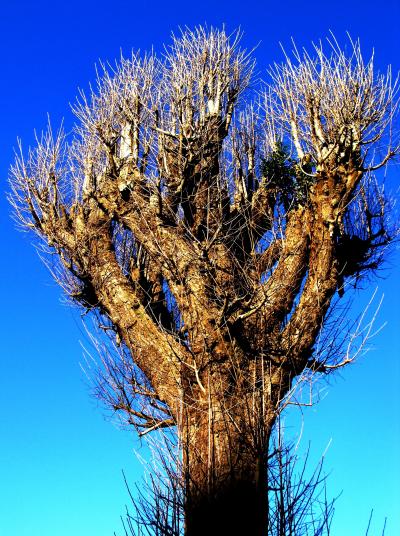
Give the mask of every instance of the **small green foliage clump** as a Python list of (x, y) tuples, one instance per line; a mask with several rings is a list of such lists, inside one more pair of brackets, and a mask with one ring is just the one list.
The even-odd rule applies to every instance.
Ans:
[(289, 149), (282, 141), (278, 141), (274, 149), (267, 158), (262, 160), (261, 168), (262, 176), (266, 178), (268, 187), (276, 190), (281, 202), (286, 210), (302, 205), (306, 204), (308, 199), (310, 186), (313, 184), (312, 169), (313, 165), (309, 154), (305, 156), (302, 163), (291, 157)]

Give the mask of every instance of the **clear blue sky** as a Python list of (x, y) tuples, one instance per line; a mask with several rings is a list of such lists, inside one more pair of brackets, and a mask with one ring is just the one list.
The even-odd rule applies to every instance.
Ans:
[[(9, 217), (9, 208), (2, 194), (0, 200), (2, 256), (0, 283), (1, 308), (0, 385), (0, 536), (109, 536), (120, 529), (119, 516), (128, 500), (120, 470), (124, 469), (132, 485), (142, 472), (133, 454), (140, 446), (133, 432), (123, 432), (106, 419), (91, 397), (80, 364), (83, 355), (78, 341), (85, 339), (78, 314), (60, 303), (61, 295), (30, 245), (31, 237), (17, 233)], [(256, 53), (261, 73), (270, 62), (282, 58), (278, 42), (288, 43), (292, 35), (300, 46), (325, 36), (331, 28), (342, 41), (347, 30), (355, 37), (359, 36), (366, 54), (375, 46), (377, 64), (382, 67), (391, 62), (396, 72), (400, 67), (399, 43), (400, 1), (343, 0), (329, 2), (206, 0), (200, 2), (168, 1), (43, 1), (28, 2), (3, 0), (0, 5), (0, 101), (1, 105), (0, 168), (2, 190), (7, 190), (6, 176), (18, 135), (28, 144), (32, 142), (34, 128), (44, 128), (48, 112), (55, 124), (64, 116), (67, 129), (73, 125), (68, 103), (73, 101), (78, 89), (94, 79), (94, 65), (97, 60), (114, 60), (122, 50), (159, 48), (179, 26), (226, 23), (229, 30), (241, 26), (245, 33), (245, 44), (251, 47), (261, 41)], [(364, 535), (370, 509), (374, 507), (376, 524), (370, 535), (379, 534), (385, 516), (389, 517), (386, 536), (400, 535), (400, 498), (399, 357), (400, 254), (394, 252), (381, 280), (372, 282), (365, 295), (369, 296), (377, 284), (386, 297), (377, 321), (388, 325), (374, 340), (374, 350), (327, 385), (322, 402), (312, 409), (304, 408), (304, 441), (312, 440), (312, 451), (317, 458), (332, 438), (325, 465), (331, 472), (328, 490), (332, 496), (344, 490), (338, 502), (332, 535)], [(400, 173), (393, 169), (389, 182), (396, 187)], [(300, 418), (292, 415), (289, 422), (299, 423)]]

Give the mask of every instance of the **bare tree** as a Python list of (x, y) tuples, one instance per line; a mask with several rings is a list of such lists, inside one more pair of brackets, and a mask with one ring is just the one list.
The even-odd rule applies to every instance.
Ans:
[(239, 44), (240, 35), (199, 28), (174, 38), (163, 57), (133, 55), (111, 68), (104, 67), (88, 97), (82, 93), (74, 111), (78, 119), (75, 137), (68, 143), (61, 131), (54, 137), (49, 129), (25, 158), (18, 155), (12, 170), (12, 203), (21, 226), (34, 231), (48, 248), (51, 270), (72, 301), (93, 314), (116, 348), (105, 351), (97, 385), (99, 397), (143, 432), (175, 425), (182, 455), (186, 536), (225, 534), (265, 534), (269, 513), (267, 485), (268, 447), (275, 419), (293, 394), (297, 379), (315, 373), (326, 374), (352, 361), (355, 349), (335, 344), (338, 321), (330, 312), (335, 295), (379, 267), (384, 251), (395, 235), (387, 220), (388, 206), (374, 172), (390, 162), (398, 148), (392, 138), (392, 125), (397, 106), (396, 85), (390, 74), (375, 74), (372, 59), (365, 64), (358, 42), (351, 42), (348, 55), (332, 39), (327, 54), (319, 44), (310, 53), (296, 51), (285, 63), (273, 66), (262, 98), (250, 90), (254, 60)]

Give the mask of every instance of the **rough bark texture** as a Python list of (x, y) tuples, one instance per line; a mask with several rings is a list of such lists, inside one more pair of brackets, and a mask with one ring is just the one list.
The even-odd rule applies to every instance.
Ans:
[[(253, 62), (224, 32), (196, 30), (176, 39), (163, 65), (153, 58), (124, 60), (112, 76), (106, 72), (99, 82), (99, 91), (77, 105), (78, 140), (65, 150), (62, 137), (45, 136), (26, 161), (18, 159), (13, 171), (13, 203), (21, 223), (37, 232), (59, 259), (56, 276), (70, 297), (89, 312), (96, 312), (100, 324), (115, 343), (116, 354), (106, 356), (98, 387), (100, 396), (142, 431), (175, 425), (182, 445), (187, 536), (265, 534), (268, 517), (267, 490), (267, 453), (271, 430), (299, 375), (332, 370), (351, 359), (339, 352), (334, 361), (314, 350), (335, 292), (343, 293), (344, 281), (377, 266), (381, 249), (391, 240), (384, 225), (384, 204), (378, 191), (372, 192), (365, 146), (382, 136), (393, 109), (391, 87), (376, 80), (370, 67), (363, 64), (357, 46), (352, 61), (336, 50), (329, 59), (317, 48), (315, 61), (306, 56), (299, 64), (277, 67), (264, 109), (239, 111), (241, 96), (250, 78)], [(291, 144), (297, 150), (294, 157), (286, 148)], [(390, 147), (384, 164), (394, 153)]]
[(265, 534), (268, 520), (267, 469), (267, 460), (265, 451), (257, 451), (250, 437), (227, 420), (226, 415), (221, 414), (222, 423), (215, 419), (214, 425), (210, 427), (208, 418), (201, 420), (197, 411), (192, 419), (196, 422), (191, 425), (187, 443), (190, 447), (185, 455), (185, 468), (188, 474), (186, 505), (186, 534), (193, 535), (208, 534), (212, 535), (229, 534)]

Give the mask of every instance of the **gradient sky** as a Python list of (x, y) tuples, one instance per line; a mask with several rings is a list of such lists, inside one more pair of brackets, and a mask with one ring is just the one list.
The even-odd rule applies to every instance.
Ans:
[[(121, 431), (90, 396), (88, 383), (80, 367), (82, 351), (79, 341), (86, 342), (78, 312), (61, 303), (61, 294), (31, 246), (32, 236), (18, 233), (9, 217), (10, 211), (2, 193), (0, 200), (2, 255), (0, 283), (1, 308), (0, 385), (0, 536), (111, 536), (115, 530), (121, 535), (119, 518), (128, 499), (121, 473), (123, 468), (132, 486), (143, 470), (134, 455), (141, 447), (133, 432)], [(249, 48), (259, 43), (256, 54), (261, 75), (270, 62), (283, 59), (278, 42), (289, 45), (292, 36), (300, 47), (327, 35), (330, 29), (344, 43), (346, 30), (360, 39), (366, 55), (375, 47), (377, 65), (383, 69), (390, 62), (397, 73), (400, 67), (399, 44), (400, 0), (380, 2), (353, 0), (325, 2), (206, 0), (201, 2), (165, 1), (41, 1), (0, 1), (0, 101), (1, 105), (0, 152), (1, 191), (7, 191), (6, 179), (18, 136), (28, 145), (32, 143), (34, 127), (40, 131), (46, 124), (48, 112), (56, 127), (64, 116), (67, 131), (73, 126), (68, 104), (74, 100), (78, 87), (85, 87), (95, 76), (94, 65), (99, 59), (113, 61), (122, 51), (160, 49), (179, 26), (201, 24), (226, 25), (229, 31), (241, 26), (245, 33), (244, 42)], [(370, 536), (379, 535), (386, 515), (388, 519), (386, 536), (400, 535), (400, 496), (399, 357), (400, 254), (394, 250), (380, 278), (371, 281), (357, 298), (358, 309), (378, 286), (377, 296), (385, 295), (376, 325), (387, 324), (375, 338), (370, 352), (323, 387), (321, 402), (312, 408), (304, 408), (302, 413), (292, 410), (287, 420), (293, 433), (303, 426), (302, 446), (311, 441), (312, 459), (317, 460), (331, 440), (325, 464), (329, 472), (328, 493), (332, 497), (344, 490), (337, 503), (332, 536), (364, 535), (371, 507), (376, 511)], [(388, 186), (396, 191), (400, 174), (393, 166), (388, 171)]]

